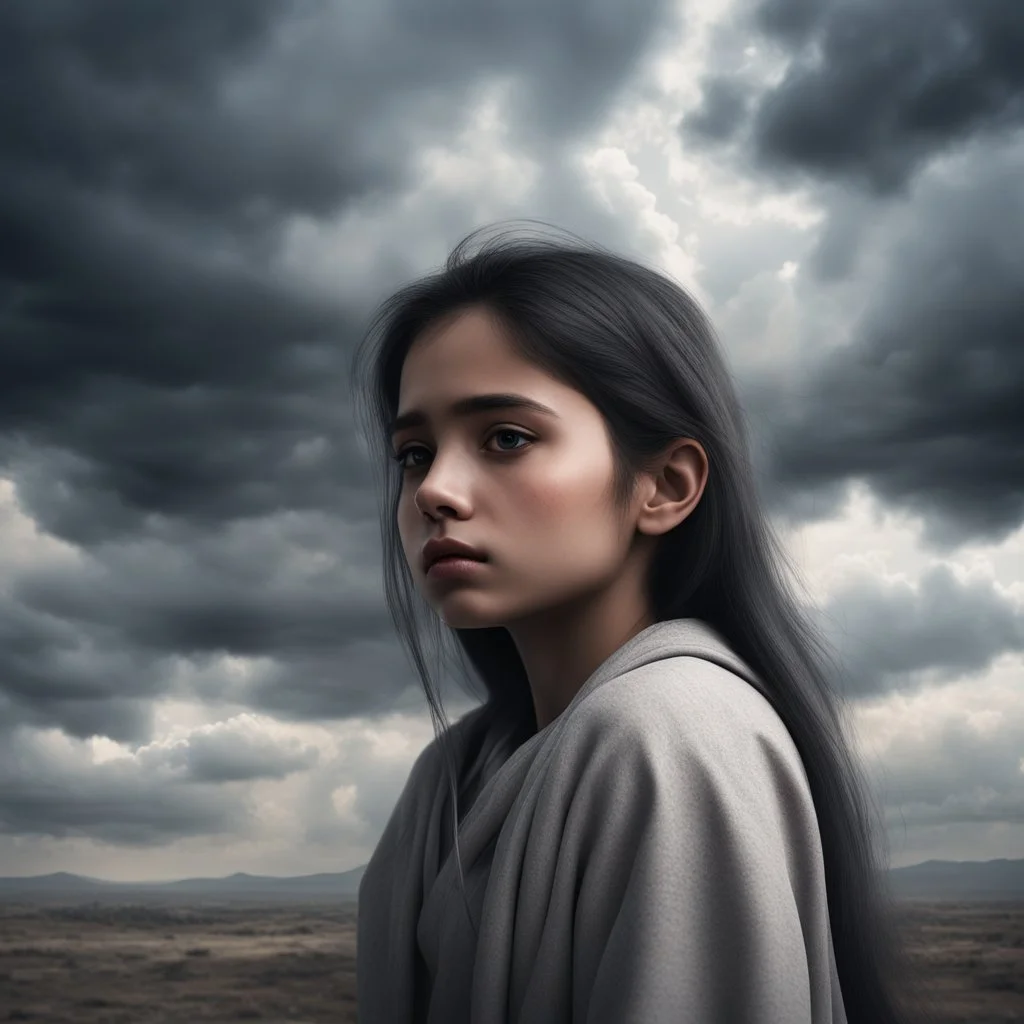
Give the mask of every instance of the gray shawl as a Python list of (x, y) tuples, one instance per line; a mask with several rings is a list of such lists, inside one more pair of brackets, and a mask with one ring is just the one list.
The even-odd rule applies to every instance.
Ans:
[(450, 842), (451, 808), (443, 758), (436, 739), (418, 757), (360, 883), (357, 940), (357, 998), (360, 1024), (669, 1024), (846, 1024), (831, 938), (820, 835), (805, 770), (791, 737), (753, 673), (709, 626), (696, 619), (660, 621), (630, 639), (601, 664), (558, 717), (512, 751), (494, 728), (473, 736), (485, 709), (479, 707), (452, 724), (452, 736), (472, 761), (459, 769), (474, 783), (459, 828), (459, 844), (475, 934), (458, 887), (458, 869)]

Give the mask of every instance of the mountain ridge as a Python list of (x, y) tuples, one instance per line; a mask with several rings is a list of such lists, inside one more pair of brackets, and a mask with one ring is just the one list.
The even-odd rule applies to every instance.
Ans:
[[(240, 871), (221, 877), (202, 877), (163, 881), (119, 882), (61, 871), (40, 875), (0, 877), (0, 901), (45, 899), (50, 900), (86, 897), (96, 900), (151, 899), (175, 899), (202, 897), (231, 900), (287, 901), (332, 898), (356, 901), (365, 864), (343, 872), (325, 872), (293, 876), (258, 875)], [(999, 858), (986, 861), (952, 861), (932, 859), (916, 864), (887, 870), (888, 882), (893, 898), (944, 901), (983, 901), (1024, 900), (1024, 859)]]

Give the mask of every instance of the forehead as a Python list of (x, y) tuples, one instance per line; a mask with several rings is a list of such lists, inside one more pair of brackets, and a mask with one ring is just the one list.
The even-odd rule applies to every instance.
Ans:
[(514, 348), (501, 327), (485, 311), (471, 310), (428, 329), (412, 343), (402, 366), (399, 408), (426, 406), (436, 401), (460, 397), (478, 390), (517, 390), (542, 391), (552, 397), (564, 387), (542, 369), (525, 360)]

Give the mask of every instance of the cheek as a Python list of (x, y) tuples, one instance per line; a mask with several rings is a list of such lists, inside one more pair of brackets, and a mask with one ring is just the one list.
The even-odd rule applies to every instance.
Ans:
[(601, 467), (581, 459), (547, 469), (544, 473), (525, 474), (509, 496), (514, 504), (503, 508), (502, 517), (513, 514), (524, 530), (534, 536), (539, 546), (550, 550), (562, 548), (566, 553), (578, 549), (583, 544), (592, 547), (596, 536), (608, 530), (602, 485)]
[(571, 520), (593, 513), (602, 499), (607, 480), (611, 470), (602, 459), (584, 449), (561, 457), (557, 461), (525, 474), (517, 481), (516, 500), (518, 504), (534, 510), (537, 516)]

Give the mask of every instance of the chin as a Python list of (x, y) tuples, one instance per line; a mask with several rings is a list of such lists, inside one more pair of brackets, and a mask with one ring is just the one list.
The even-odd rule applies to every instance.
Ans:
[(491, 628), (504, 625), (508, 616), (478, 606), (474, 608), (475, 602), (455, 593), (447, 597), (432, 602), (435, 611), (448, 627), (459, 629), (472, 629)]
[(448, 627), (459, 629), (474, 629), (491, 628), (502, 625), (503, 621), (465, 609), (439, 609), (438, 614)]

